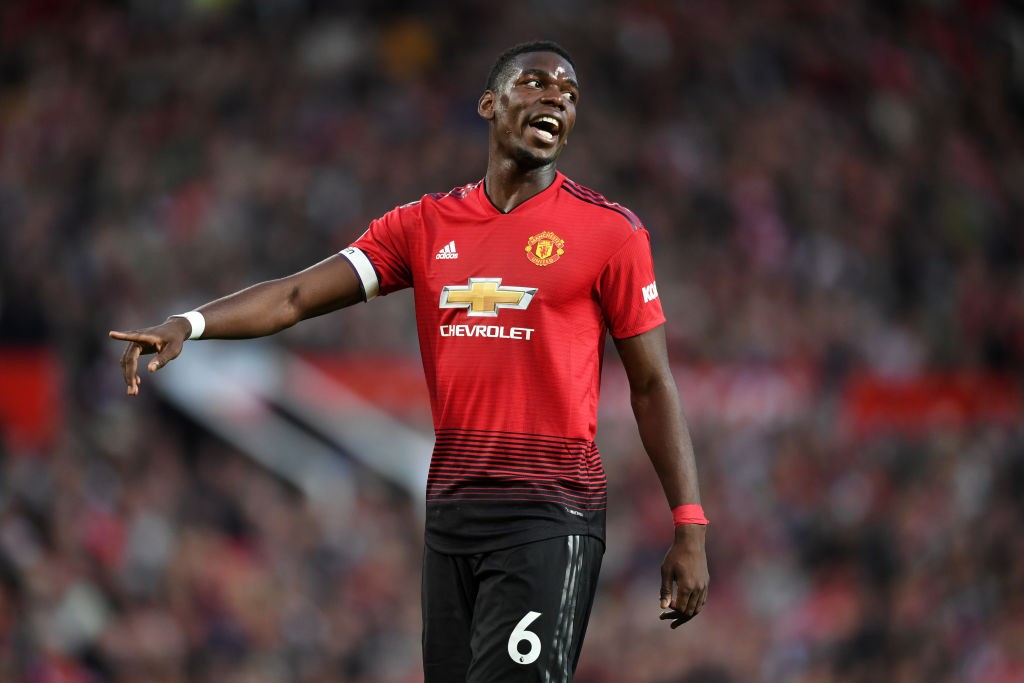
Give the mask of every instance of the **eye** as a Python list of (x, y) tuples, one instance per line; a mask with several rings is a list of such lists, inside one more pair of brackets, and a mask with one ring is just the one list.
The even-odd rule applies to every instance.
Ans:
[(535, 78), (529, 78), (522, 83), (532, 87), (540, 87), (541, 83), (539, 79)]
[(565, 91), (564, 96), (571, 102), (575, 104), (577, 102), (578, 96), (575, 92), (571, 91)]

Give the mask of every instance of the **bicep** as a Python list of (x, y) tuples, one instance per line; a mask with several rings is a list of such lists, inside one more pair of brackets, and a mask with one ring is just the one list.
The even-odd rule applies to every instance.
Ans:
[(295, 308), (298, 319), (303, 320), (330, 312), (363, 301), (363, 295), (359, 278), (349, 261), (342, 256), (336, 254), (304, 270), (287, 277), (283, 281), (288, 288), (289, 303)]
[(632, 392), (643, 391), (660, 382), (671, 380), (671, 373), (668, 359), (664, 325), (659, 325), (642, 334), (614, 340), (616, 348), (623, 364)]

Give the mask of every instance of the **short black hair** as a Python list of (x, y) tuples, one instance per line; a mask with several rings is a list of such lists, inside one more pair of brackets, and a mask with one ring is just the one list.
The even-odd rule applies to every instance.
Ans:
[(539, 52), (552, 52), (561, 56), (575, 69), (574, 61), (568, 51), (558, 43), (546, 40), (537, 40), (517, 44), (504, 51), (496, 60), (487, 78), (485, 90), (495, 90), (504, 73), (514, 59), (523, 54)]

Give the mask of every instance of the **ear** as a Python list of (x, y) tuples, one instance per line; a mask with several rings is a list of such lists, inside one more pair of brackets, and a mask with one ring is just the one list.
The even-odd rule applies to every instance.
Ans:
[(481, 96), (478, 102), (478, 108), (477, 110), (480, 117), (488, 121), (492, 120), (495, 115), (495, 94), (490, 90), (486, 90)]

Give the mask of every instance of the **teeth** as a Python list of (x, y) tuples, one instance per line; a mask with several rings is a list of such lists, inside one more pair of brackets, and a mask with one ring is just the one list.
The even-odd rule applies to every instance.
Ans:
[(538, 123), (543, 122), (550, 123), (554, 128), (557, 132), (560, 128), (560, 124), (558, 120), (552, 117), (548, 116), (541, 116), (535, 121)]

